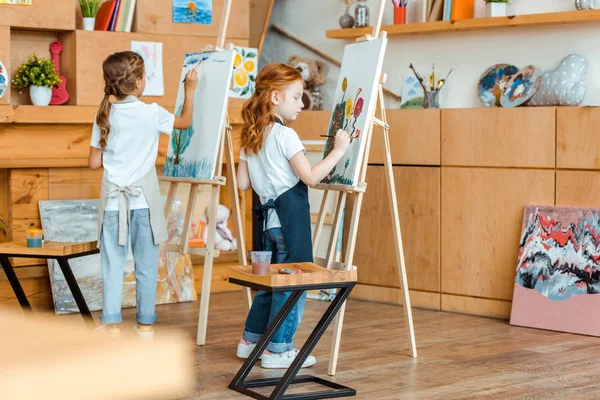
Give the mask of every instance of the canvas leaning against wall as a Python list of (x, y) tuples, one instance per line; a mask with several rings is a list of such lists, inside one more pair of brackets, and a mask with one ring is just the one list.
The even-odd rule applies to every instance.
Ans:
[[(328, 135), (335, 136), (338, 129), (343, 129), (350, 135), (351, 141), (348, 151), (329, 174), (321, 182), (325, 184), (353, 185), (357, 183), (363, 158), (366, 143), (365, 139), (378, 97), (378, 88), (381, 78), (382, 65), (388, 39), (377, 39), (369, 41), (351, 44), (345, 47), (334, 103), (328, 131)], [(325, 144), (324, 158), (332, 151), (334, 146), (334, 138), (330, 137)]]
[(188, 130), (174, 130), (170, 139), (164, 170), (164, 176), (180, 177), (200, 179), (210, 179), (214, 177), (224, 125), (228, 102), (228, 97), (232, 75), (235, 50), (204, 52), (186, 54), (184, 60), (175, 110), (175, 115), (181, 115), (184, 101), (184, 85), (183, 81), (188, 71), (196, 67), (198, 74), (198, 84), (194, 99), (193, 123)]
[[(60, 242), (84, 242), (97, 240), (97, 235), (99, 200), (58, 200), (56, 201), (39, 201), (39, 208), (45, 240)], [(194, 276), (190, 256), (171, 253), (161, 250), (159, 256), (159, 273), (157, 287), (156, 304), (162, 304), (197, 300), (197, 295), (194, 286)], [(90, 311), (102, 310), (102, 287), (101, 260), (98, 254), (68, 260)], [(48, 260), (50, 281), (56, 314), (78, 312), (77, 306), (61, 270), (56, 260)], [(124, 267), (123, 282), (123, 307), (134, 307), (136, 302), (136, 291), (133, 256), (130, 249)], [(168, 234), (168, 243), (179, 243), (183, 226), (183, 219), (180, 201), (175, 201), (167, 224)]]
[(596, 336), (600, 336), (600, 265), (600, 209), (594, 209), (548, 206), (530, 206), (525, 208), (514, 290), (510, 323), (514, 325)]

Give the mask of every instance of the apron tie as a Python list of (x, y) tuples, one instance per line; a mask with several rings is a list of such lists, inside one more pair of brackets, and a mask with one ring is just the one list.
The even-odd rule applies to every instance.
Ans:
[(115, 189), (107, 193), (107, 197), (110, 198), (118, 197), (119, 225), (119, 238), (118, 242), (120, 246), (125, 246), (127, 243), (127, 227), (130, 226), (130, 196), (140, 196), (142, 192), (141, 188), (137, 186), (129, 186), (121, 187), (115, 185)]
[(256, 207), (252, 208), (252, 211), (258, 216), (259, 222), (262, 218), (263, 230), (263, 250), (266, 249), (266, 241), (267, 239), (265, 234), (267, 221), (269, 212), (271, 209), (275, 210), (275, 204), (273, 199), (269, 199), (265, 204), (262, 204)]

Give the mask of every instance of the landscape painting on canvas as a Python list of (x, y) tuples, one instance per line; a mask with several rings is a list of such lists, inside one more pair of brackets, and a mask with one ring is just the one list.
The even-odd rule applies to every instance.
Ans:
[[(173, 22), (178, 23), (199, 24), (208, 25), (212, 25), (212, 0), (172, 0), (172, 6)], [(161, 0), (165, 2), (169, 0)]]
[[(97, 237), (97, 229), (99, 200), (61, 200), (57, 201), (40, 201), (39, 206), (45, 240), (69, 242), (78, 242), (95, 241)], [(157, 285), (157, 304), (162, 304), (197, 300), (197, 296), (194, 287), (193, 269), (189, 255), (181, 256), (177, 253), (168, 253), (161, 251), (159, 257), (159, 275)], [(102, 283), (100, 254), (95, 254), (69, 260), (70, 265), (90, 311), (102, 310)], [(78, 312), (78, 309), (58, 263), (54, 260), (48, 260), (49, 273), (56, 314)], [(123, 307), (133, 307), (136, 303), (136, 295), (133, 257), (130, 249), (124, 269)], [(183, 224), (180, 202), (175, 200), (168, 226), (169, 243), (179, 243)]]
[[(381, 79), (381, 71), (387, 43), (387, 39), (378, 39), (347, 45), (345, 48), (328, 131), (328, 135), (335, 136), (338, 129), (343, 129), (350, 135), (351, 139), (350, 147), (344, 156), (329, 174), (321, 182), (326, 184), (354, 185), (358, 180), (366, 143), (364, 139), (373, 115), (378, 95), (378, 86)], [(325, 157), (333, 150), (334, 138), (330, 137), (326, 142), (324, 156)]]
[(235, 50), (229, 50), (186, 54), (180, 79), (180, 83), (175, 110), (175, 115), (181, 115), (184, 98), (184, 85), (183, 80), (190, 69), (196, 68), (198, 75), (198, 84), (194, 99), (193, 124), (186, 130), (174, 129), (169, 145), (164, 170), (164, 176), (183, 177), (201, 179), (210, 179), (214, 177), (216, 164), (226, 116), (228, 95), (231, 82)]
[(596, 336), (600, 336), (600, 256), (600, 210), (580, 208), (548, 206), (527, 206), (525, 210), (515, 282), (510, 323), (514, 325)]

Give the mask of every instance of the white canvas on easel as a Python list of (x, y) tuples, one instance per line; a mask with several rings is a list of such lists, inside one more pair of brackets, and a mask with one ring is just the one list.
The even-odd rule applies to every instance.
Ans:
[(213, 51), (185, 54), (175, 110), (175, 115), (181, 115), (185, 94), (183, 79), (189, 70), (196, 68), (198, 75), (198, 85), (194, 95), (194, 103), (193, 122), (188, 130), (174, 130), (169, 145), (164, 170), (164, 176), (181, 177), (199, 179), (209, 179), (214, 178), (227, 111), (228, 95), (232, 74), (235, 51), (231, 50)]

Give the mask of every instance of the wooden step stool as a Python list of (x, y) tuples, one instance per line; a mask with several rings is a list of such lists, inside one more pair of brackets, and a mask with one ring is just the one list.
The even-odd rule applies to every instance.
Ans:
[[(354, 396), (357, 392), (351, 388), (310, 375), (296, 376), (305, 360), (310, 354), (356, 284), (357, 276), (356, 270), (336, 270), (326, 269), (312, 263), (271, 264), (271, 275), (253, 275), (251, 266), (237, 266), (231, 267), (229, 281), (235, 284), (269, 292), (292, 292), (292, 293), (230, 384), (228, 388), (256, 399), (292, 399), (302, 400)], [(273, 378), (245, 381), (251, 370), (270, 341), (300, 298), (303, 292), (309, 290), (332, 289), (340, 289), (332, 302), (290, 366), (282, 378)], [(326, 386), (334, 390), (288, 395), (284, 395), (290, 384), (311, 382)], [(249, 389), (268, 386), (276, 386), (269, 398)], [(302, 273), (291, 275), (278, 273), (278, 268), (301, 269)]]

